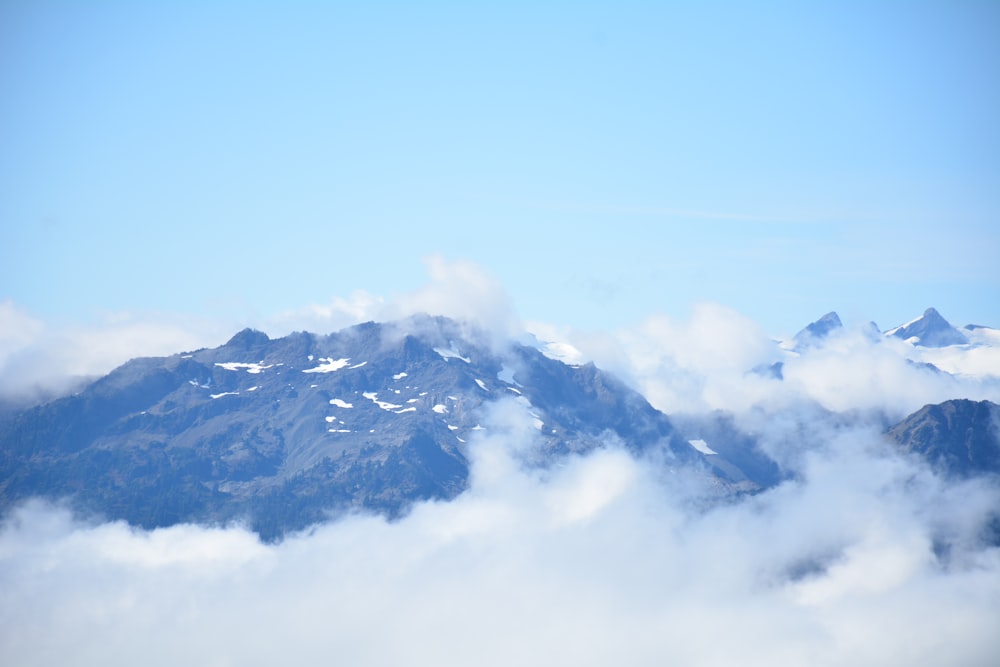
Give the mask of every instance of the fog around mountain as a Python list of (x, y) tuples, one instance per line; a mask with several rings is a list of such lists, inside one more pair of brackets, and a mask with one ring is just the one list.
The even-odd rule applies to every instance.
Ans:
[[(550, 351), (592, 360), (619, 374), (668, 414), (706, 415), (723, 408), (790, 474), (786, 481), (759, 494), (719, 502), (706, 493), (705, 478), (673, 474), (654, 462), (629, 453), (613, 440), (586, 455), (571, 455), (550, 468), (525, 468), (518, 462), (539, 443), (532, 416), (516, 401), (495, 402), (482, 413), (483, 430), (469, 441), (470, 487), (451, 502), (421, 502), (397, 522), (363, 513), (342, 518), (265, 545), (245, 527), (180, 525), (148, 531), (77, 515), (56, 504), (31, 501), (8, 515), (0, 529), (0, 662), (19, 665), (222, 664), (262, 665), (285, 661), (386, 665), (641, 664), (988, 665), (1000, 651), (1000, 553), (995, 538), (1000, 489), (994, 478), (952, 479), (892, 445), (882, 434), (887, 422), (929, 403), (958, 397), (999, 400), (995, 347), (924, 351), (900, 339), (873, 339), (868, 328), (849, 323), (816, 347), (793, 354), (741, 314), (716, 304), (703, 304), (684, 320), (660, 314), (625, 332), (580, 332), (527, 323), (539, 341), (559, 341)], [(374, 310), (434, 310), (477, 320), (499, 334), (525, 336), (501, 288), (469, 266), (442, 265), (425, 290), (352, 313), (312, 311), (325, 322), (366, 318)], [(191, 346), (207, 329), (180, 338), (183, 327), (159, 329), (161, 336), (119, 324), (81, 336), (48, 333), (10, 304), (5, 321), (22, 321), (21, 338), (5, 334), (4, 380), (54, 343), (74, 349), (89, 372), (105, 372), (112, 355), (100, 348), (88, 359), (86, 339), (120, 335), (119, 354)], [(928, 360), (958, 368), (975, 352), (975, 373), (945, 374), (922, 365)], [(751, 369), (781, 361), (783, 380)]]
[[(500, 404), (489, 414), (489, 434), (473, 444), (472, 487), (453, 502), (420, 504), (399, 523), (368, 516), (350, 517), (267, 547), (242, 528), (213, 529), (183, 525), (145, 533), (120, 524), (82, 524), (55, 507), (28, 504), (7, 521), (0, 539), (3, 561), (2, 653), (9, 664), (178, 664), (269, 664), (281, 660), (454, 665), (569, 662), (591, 665), (679, 660), (693, 665), (801, 663), (818, 664), (987, 664), (996, 654), (1000, 564), (999, 551), (980, 542), (984, 522), (1000, 503), (1000, 488), (979, 480), (949, 484), (915, 462), (890, 454), (876, 434), (864, 429), (823, 429), (821, 420), (798, 424), (813, 435), (796, 454), (798, 479), (736, 504), (699, 508), (699, 489), (651, 474), (652, 468), (612, 446), (543, 473), (523, 471), (511, 454), (531, 445), (531, 420), (513, 404)], [(934, 543), (947, 534), (950, 552), (938, 554)]]

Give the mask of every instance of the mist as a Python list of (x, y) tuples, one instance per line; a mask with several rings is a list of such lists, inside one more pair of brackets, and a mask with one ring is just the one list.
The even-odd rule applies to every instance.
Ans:
[[(560, 340), (573, 351), (571, 361), (594, 360), (598, 365), (619, 375), (646, 396), (653, 406), (668, 414), (704, 414), (722, 410), (742, 417), (757, 412), (778, 413), (819, 407), (829, 411), (877, 414), (892, 423), (928, 404), (959, 398), (1000, 402), (1000, 345), (966, 345), (943, 348), (925, 348), (874, 332), (869, 323), (852, 323), (807, 346), (792, 348), (790, 340), (775, 339), (752, 320), (719, 303), (696, 303), (685, 320), (656, 313), (632, 328), (609, 332), (584, 332), (537, 324), (543, 338)], [(780, 377), (771, 371), (775, 364), (780, 364)]]
[(327, 304), (311, 304), (286, 311), (229, 321), (154, 312), (110, 312), (87, 324), (51, 325), (10, 300), (0, 302), (0, 403), (28, 404), (70, 392), (137, 356), (165, 356), (185, 351), (221, 345), (239, 330), (249, 326), (277, 338), (299, 330), (324, 335), (367, 321), (387, 322), (425, 313), (453, 318), (466, 328), (465, 332), (497, 350), (527, 334), (503, 285), (473, 262), (465, 260), (449, 261), (435, 254), (424, 259), (428, 280), (422, 287), (384, 297), (357, 290), (348, 297), (333, 297)]
[(398, 522), (358, 514), (320, 525), (273, 545), (263, 545), (246, 528), (181, 525), (145, 532), (120, 523), (87, 523), (57, 506), (34, 502), (18, 508), (0, 528), (0, 662), (27, 666), (57, 664), (252, 665), (291, 661), (379, 665), (640, 664), (988, 665), (1000, 651), (1000, 551), (982, 538), (1000, 503), (996, 482), (942, 480), (918, 461), (894, 453), (870, 428), (830, 429), (819, 420), (790, 462), (794, 479), (756, 496), (722, 499), (701, 479), (631, 455), (614, 443), (543, 469), (521, 465), (536, 445), (529, 416), (517, 402), (502, 402), (483, 416), (488, 429), (470, 443), (471, 488), (451, 502), (422, 502)]
[(139, 356), (164, 356), (211, 345), (220, 345), (235, 332), (225, 323), (186, 316), (157, 313), (107, 313), (94, 322), (57, 325), (45, 322), (8, 299), (0, 303), (0, 403), (22, 404), (36, 402), (74, 390), (83, 383), (105, 374), (126, 361)]
[[(992, 665), (1000, 651), (1000, 548), (995, 547), (1000, 488), (994, 478), (946, 479), (883, 440), (884, 425), (926, 404), (960, 397), (1000, 401), (1000, 365), (990, 347), (926, 350), (849, 325), (816, 345), (797, 350), (781, 344), (746, 316), (719, 304), (697, 304), (685, 320), (660, 313), (629, 329), (592, 333), (520, 321), (502, 288), (473, 264), (431, 258), (428, 286), (385, 299), (363, 293), (249, 323), (276, 336), (298, 328), (324, 332), (369, 319), (404, 317), (421, 311), (461, 318), (497, 335), (491, 344), (533, 333), (545, 348), (575, 364), (590, 360), (622, 377), (668, 415), (728, 413), (780, 465), (787, 481), (756, 495), (722, 495), (706, 473), (670, 468), (655, 452), (638, 459), (617, 442), (537, 468), (537, 431), (523, 404), (491, 403), (469, 448), (470, 488), (450, 502), (421, 502), (397, 522), (362, 513), (330, 520), (275, 544), (263, 544), (246, 527), (179, 525), (150, 531), (73, 514), (66, 506), (32, 500), (6, 515), (0, 531), (0, 663), (12, 665), (261, 665), (285, 662), (391, 665), (629, 664)], [(7, 397), (63, 387), (73, 375), (103, 372), (137, 354), (167, 354), (227, 340), (227, 325), (122, 316), (88, 328), (55, 329), (8, 302), (0, 307), (0, 385)], [(767, 371), (780, 361), (781, 377)]]

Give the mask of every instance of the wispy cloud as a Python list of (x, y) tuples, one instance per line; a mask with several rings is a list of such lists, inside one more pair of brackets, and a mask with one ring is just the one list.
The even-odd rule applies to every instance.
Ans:
[(115, 313), (107, 315), (98, 322), (57, 327), (44, 322), (8, 300), (0, 306), (0, 400), (14, 401), (35, 398), (61, 392), (77, 384), (81, 379), (103, 374), (134, 357), (165, 355), (224, 342), (233, 332), (225, 330), (226, 324), (177, 315)]
[(0, 302), (0, 400), (30, 399), (61, 392), (75, 386), (83, 378), (104, 374), (133, 357), (167, 355), (202, 347), (220, 345), (240, 329), (249, 326), (279, 337), (296, 330), (324, 334), (367, 321), (388, 321), (420, 313), (446, 316), (473, 323), (500, 342), (515, 338), (524, 331), (514, 307), (502, 285), (475, 263), (464, 260), (449, 261), (440, 256), (427, 257), (428, 282), (418, 289), (385, 297), (358, 290), (347, 297), (335, 296), (327, 303), (313, 304), (249, 320), (230, 321), (195, 318), (181, 314), (112, 312), (95, 322), (65, 326), (51, 326), (11, 301)]

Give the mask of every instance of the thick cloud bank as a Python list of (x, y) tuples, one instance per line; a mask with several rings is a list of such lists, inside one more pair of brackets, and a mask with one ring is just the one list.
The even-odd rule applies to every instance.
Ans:
[(0, 533), (0, 663), (7, 665), (271, 665), (275, 664), (554, 665), (993, 665), (1000, 648), (1000, 550), (983, 542), (984, 528), (1000, 502), (997, 486), (975, 481), (946, 483), (915, 462), (892, 454), (876, 434), (862, 429), (828, 429), (821, 421), (775, 426), (775, 441), (793, 432), (813, 433), (798, 444), (794, 481), (738, 502), (711, 503), (698, 480), (630, 456), (613, 445), (547, 470), (528, 470), (517, 463), (533, 445), (530, 417), (516, 404), (500, 404), (489, 414), (483, 436), (471, 443), (472, 488), (451, 503), (423, 503), (396, 524), (368, 516), (348, 517), (268, 547), (240, 527), (214, 529), (184, 525), (145, 533), (122, 524), (80, 524), (59, 508), (29, 503), (10, 516)]

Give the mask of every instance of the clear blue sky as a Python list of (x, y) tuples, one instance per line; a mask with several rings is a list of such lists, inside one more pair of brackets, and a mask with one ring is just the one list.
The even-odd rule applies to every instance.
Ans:
[(792, 331), (833, 308), (846, 318), (874, 319), (885, 329), (936, 305), (954, 323), (1000, 324), (1000, 2), (632, 3), (346, 3), (44, 2), (9, 0), (0, 5), (0, 296), (46, 320), (71, 321), (107, 311), (162, 311), (240, 318), (321, 303), (359, 289), (386, 296), (421, 286), (427, 254), (474, 260), (506, 286), (522, 317), (591, 329), (635, 323), (653, 311), (684, 316), (693, 301), (714, 300), (738, 309), (774, 333)]

